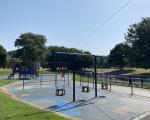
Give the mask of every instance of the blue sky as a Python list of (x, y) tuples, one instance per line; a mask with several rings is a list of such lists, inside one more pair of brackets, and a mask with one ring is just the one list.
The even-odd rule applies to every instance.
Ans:
[(95, 29), (98, 25), (102, 23), (118, 9), (129, 0), (0, 0), (0, 42), (7, 50), (7, 51), (11, 50), (16, 49), (14, 46), (14, 42), (18, 37), (21, 33), (30, 32), (42, 34), (46, 36), (48, 40), (46, 44), (47, 46), (51, 45), (55, 45), (69, 47), (73, 47), (81, 49), (90, 51), (94, 54), (103, 55), (108, 55), (110, 50), (115, 46), (115, 44), (119, 43), (124, 41), (124, 33), (126, 33), (129, 26), (134, 23), (139, 21), (143, 17), (150, 17), (150, 0), (134, 0), (125, 8), (110, 21), (104, 26), (85, 40), (81, 42), (86, 35)]

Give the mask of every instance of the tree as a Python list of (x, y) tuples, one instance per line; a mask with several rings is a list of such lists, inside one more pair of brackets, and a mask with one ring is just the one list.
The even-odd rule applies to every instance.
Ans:
[(6, 48), (5, 50), (1, 44), (0, 47), (0, 67), (5, 67), (6, 65), (7, 59), (7, 55)]
[(14, 58), (15, 58), (16, 52), (16, 50), (11, 50), (13, 51), (8, 51), (7, 54), (8, 54), (8, 58), (11, 58), (9, 59)]
[(26, 66), (30, 65), (28, 64), (36, 63), (42, 61), (42, 60), (45, 56), (45, 48), (46, 50), (45, 44), (47, 40), (45, 36), (37, 34), (29, 33), (23, 33), (25, 34), (21, 34), (17, 40), (16, 38), (15, 44), (16, 48), (17, 46), (18, 48), (16, 52), (16, 57), (17, 55), (19, 59), (23, 61)]
[(126, 41), (127, 39), (127, 43), (131, 45), (132, 49), (132, 61), (133, 61), (135, 66), (138, 67), (149, 68), (150, 66), (150, 18), (148, 17), (146, 18), (141, 18), (143, 19), (139, 22), (132, 25), (128, 28), (128, 31), (126, 35), (125, 36)]
[[(47, 55), (46, 59), (47, 57), (47, 62), (67, 62), (68, 66), (67, 65), (68, 69), (73, 69), (73, 63), (72, 65), (73, 61), (76, 65), (76, 69), (78, 70), (82, 68), (83, 66), (86, 67), (90, 67), (92, 64), (92, 60), (90, 56), (91, 54), (90, 52), (86, 51), (79, 50), (75, 48), (70, 48), (55, 46), (49, 46), (47, 50), (47, 54), (46, 57)], [(89, 54), (89, 56), (72, 55), (56, 55), (55, 52), (63, 52), (74, 53)], [(48, 65), (52, 68), (50, 69), (57, 69), (55, 68), (59, 66), (52, 64)]]
[(110, 54), (108, 60), (108, 61), (111, 66), (116, 66), (121, 68), (121, 71), (125, 65), (126, 66), (129, 62), (129, 58), (128, 60), (129, 56), (130, 46), (128, 44), (124, 43), (119, 43), (121, 44), (117, 44), (110, 52)]
[(108, 68), (109, 66), (108, 60), (108, 56), (101, 56), (97, 57), (97, 67), (100, 68)]

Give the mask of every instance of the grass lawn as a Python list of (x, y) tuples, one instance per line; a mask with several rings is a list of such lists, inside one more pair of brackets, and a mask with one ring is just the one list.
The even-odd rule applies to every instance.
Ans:
[[(1, 91), (0, 92), (0, 120), (67, 120), (66, 118), (62, 117), (47, 111), (41, 110), (32, 106), (19, 101), (12, 98), (12, 97)], [(12, 82), (15, 82), (12, 80), (0, 80), (0, 86), (6, 85)]]
[(11, 83), (15, 82), (17, 80), (0, 80), (0, 87), (8, 84)]
[(129, 68), (125, 68), (121, 71), (120, 69), (115, 69), (112, 68), (108, 69), (97, 69), (97, 72), (100, 73), (107, 73), (107, 72), (111, 74), (127, 74), (139, 76), (145, 76), (150, 77), (150, 69), (137, 68), (133, 68), (130, 70)]
[(0, 76), (6, 76), (10, 75), (12, 71), (10, 70), (12, 69), (0, 69)]

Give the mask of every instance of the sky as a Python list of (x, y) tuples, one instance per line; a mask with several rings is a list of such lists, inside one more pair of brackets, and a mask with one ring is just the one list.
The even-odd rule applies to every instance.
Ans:
[(124, 36), (129, 26), (135, 23), (140, 21), (142, 17), (150, 17), (150, 0), (134, 0), (127, 6), (123, 9), (108, 22), (102, 27), (92, 34), (85, 39), (85, 37), (96, 29), (98, 25), (102, 24), (106, 20), (116, 11), (129, 0), (0, 0), (0, 44), (9, 51), (17, 49), (14, 46), (14, 42), (22, 33), (31, 32), (44, 35), (47, 37), (47, 46), (54, 45), (69, 47), (72, 47), (80, 49), (89, 51), (94, 54), (99, 55), (108, 55), (111, 49), (117, 44), (125, 41)]

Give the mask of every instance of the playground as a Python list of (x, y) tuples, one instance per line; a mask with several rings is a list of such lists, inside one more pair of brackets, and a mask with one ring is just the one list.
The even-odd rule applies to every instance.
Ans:
[(77, 0), (73, 1), (65, 0), (60, 1), (52, 0), (41, 1), (27, 0), (6, 1), (2, 0), (0, 6), (1, 15), (0, 56), (0, 120), (150, 120), (150, 20), (149, 7), (150, 1), (146, 0), (137, 1), (135, 0), (113, 1), (91, 0)]
[[(80, 82), (75, 82), (75, 100), (73, 103), (73, 75), (72, 73), (64, 74), (64, 76), (61, 75), (63, 74), (57, 74), (53, 73), (53, 74), (46, 75), (42, 75), (37, 78), (33, 78), (29, 80), (19, 81), (13, 84), (6, 87), (5, 88), (9, 93), (18, 99), (27, 103), (41, 108), (47, 110), (49, 110), (55, 113), (77, 120), (93, 120), (91, 119), (98, 120), (128, 120), (133, 119), (140, 116), (141, 115), (147, 114), (148, 111), (150, 111), (150, 97), (147, 93), (150, 91), (138, 88), (134, 88), (134, 95), (130, 95), (130, 88), (128, 87), (118, 86), (112, 85), (111, 87), (111, 91), (109, 90), (102, 90), (100, 84), (97, 85), (97, 97), (95, 97), (95, 88), (93, 88), (93, 84), (89, 83), (90, 92), (83, 92), (82, 87), (81, 85), (80, 87)], [(55, 91), (59, 88), (63, 88), (65, 91), (65, 93), (61, 93), (56, 94), (57, 92)]]
[[(115, 75), (110, 73), (108, 68), (106, 72), (97, 72), (97, 61), (99, 57), (94, 55), (74, 53), (60, 52), (56, 52), (55, 55), (59, 61), (46, 63), (41, 63), (41, 65), (47, 64), (51, 68), (55, 68), (55, 71), (50, 71), (46, 74), (40, 73), (40, 63), (29, 64), (27, 68), (23, 68), (24, 63), (10, 62), (10, 68), (12, 69), (12, 73), (5, 79), (9, 80), (14, 79), (19, 81), (11, 85), (5, 87), (4, 90), (6, 91), (14, 97), (26, 103), (37, 107), (66, 117), (71, 119), (80, 120), (140, 120), (141, 116), (145, 116), (149, 115), (150, 107), (150, 100), (149, 89), (142, 89), (145, 88), (149, 88), (150, 86), (149, 77), (145, 77), (133, 76), (122, 74)], [(84, 66), (84, 63), (80, 64), (82, 68), (78, 69), (79, 62), (73, 61), (62, 61), (62, 56), (75, 58), (74, 56), (91, 58), (92, 62), (91, 65), (91, 69), (85, 69), (89, 66)], [(1, 78), (4, 79), (4, 76)]]

